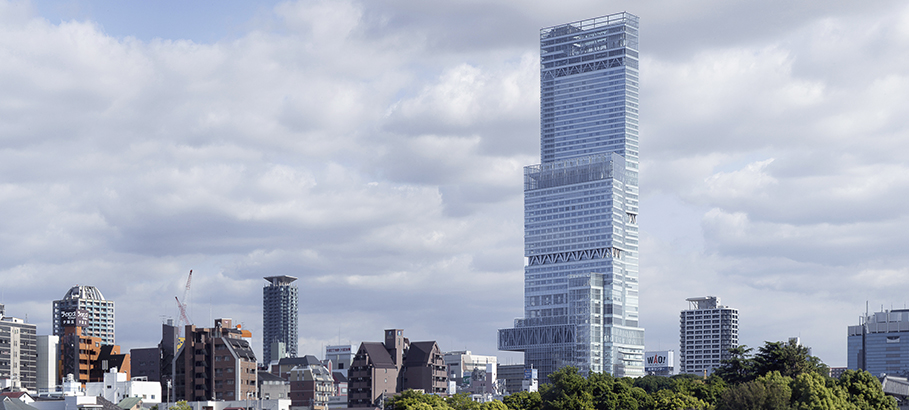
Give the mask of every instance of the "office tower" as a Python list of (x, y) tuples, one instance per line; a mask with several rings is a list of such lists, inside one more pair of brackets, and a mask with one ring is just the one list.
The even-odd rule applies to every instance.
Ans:
[(499, 350), (524, 351), (525, 363), (539, 370), (541, 384), (548, 382), (547, 375), (564, 366), (575, 366), (582, 372), (608, 372), (618, 377), (643, 375), (644, 329), (639, 326), (638, 297), (638, 17), (625, 12), (541, 29), (541, 163), (524, 168), (525, 214), (525, 255), (524, 318), (515, 320), (514, 328), (499, 330)]
[[(222, 400), (226, 401), (243, 400), (256, 396), (257, 365), (255, 356), (249, 342), (252, 335), (248, 330), (242, 330), (239, 326), (233, 327), (231, 318), (216, 319), (214, 328), (197, 328), (193, 325), (186, 325), (185, 330), (185, 340), (178, 348), (176, 354), (173, 389), (174, 401), (184, 400), (190, 401)], [(171, 335), (168, 328), (164, 328), (163, 339)]]
[(680, 373), (707, 375), (711, 374), (715, 368), (719, 367), (722, 360), (732, 357), (728, 349), (738, 346), (738, 310), (727, 306), (720, 305), (720, 298), (713, 296), (686, 299), (689, 303), (689, 309), (681, 312), (680, 317)]
[(847, 352), (847, 368), (853, 370), (865, 370), (878, 378), (885, 373), (892, 376), (909, 377), (909, 319), (909, 309), (897, 309), (895, 310), (884, 310), (870, 314), (863, 315), (861, 324), (848, 327)]
[(26, 323), (22, 319), (5, 316), (4, 305), (0, 305), (0, 382), (16, 389), (23, 389), (33, 393), (37, 393), (37, 352), (36, 325)]
[(60, 336), (48, 335), (37, 336), (37, 388), (39, 393), (55, 391), (57, 386), (61, 384), (59, 377), (60, 371), (59, 367), (60, 357)]
[(283, 343), (286, 357), (296, 357), (298, 342), (298, 290), (295, 285), (291, 285), (297, 278), (290, 276), (274, 276), (263, 278), (270, 283), (263, 288), (263, 350), (264, 354), (263, 361), (267, 363), (285, 356), (274, 350), (274, 343)]
[(82, 336), (95, 337), (101, 338), (103, 344), (113, 345), (115, 343), (114, 330), (115, 325), (114, 302), (105, 299), (99, 290), (92, 286), (73, 286), (62, 299), (53, 301), (53, 316), (54, 336), (64, 336), (64, 321), (71, 319), (77, 315), (83, 315)]

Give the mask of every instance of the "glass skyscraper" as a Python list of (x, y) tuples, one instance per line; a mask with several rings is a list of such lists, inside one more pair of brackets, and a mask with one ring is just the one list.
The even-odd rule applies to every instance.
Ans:
[(643, 375), (644, 330), (639, 327), (638, 285), (638, 17), (625, 12), (541, 29), (541, 164), (527, 166), (524, 171), (525, 259), (524, 318), (515, 320), (515, 327), (498, 331), (499, 350), (524, 352), (526, 365), (538, 369), (542, 382), (548, 381), (547, 375), (564, 366), (573, 365), (583, 372), (606, 372), (618, 377)]

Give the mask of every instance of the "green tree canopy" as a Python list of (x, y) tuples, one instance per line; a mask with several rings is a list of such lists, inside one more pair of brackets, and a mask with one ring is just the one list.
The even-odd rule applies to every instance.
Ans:
[(868, 372), (863, 370), (861, 371), (847, 370), (839, 377), (838, 384), (845, 390), (849, 402), (856, 406), (860, 410), (897, 410), (897, 405), (896, 400), (892, 397), (884, 394), (880, 381)]
[(542, 410), (542, 400), (539, 392), (531, 392), (521, 391), (509, 395), (503, 398), (503, 404), (505, 404), (509, 410)]
[(440, 397), (436, 395), (427, 394), (414, 390), (406, 390), (387, 399), (385, 403), (385, 410), (451, 410), (452, 408)]
[(766, 342), (754, 357), (754, 371), (757, 376), (766, 374), (772, 371), (778, 371), (783, 376), (794, 377), (804, 373), (815, 373), (821, 375), (829, 374), (829, 368), (816, 357), (809, 355), (809, 348), (797, 344), (793, 339), (787, 342)]
[(717, 410), (791, 410), (791, 390), (789, 386), (791, 378), (782, 376), (777, 372), (771, 372), (752, 381), (739, 384), (727, 389), (722, 395), (717, 404)]
[(457, 393), (446, 398), (445, 402), (451, 409), (456, 410), (479, 410), (480, 404), (472, 400), (468, 394), (464, 393)]

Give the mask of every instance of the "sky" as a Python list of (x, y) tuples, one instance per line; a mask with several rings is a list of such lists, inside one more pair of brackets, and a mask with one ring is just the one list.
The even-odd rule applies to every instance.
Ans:
[(260, 353), (263, 276), (295, 275), (300, 294), (300, 353), (322, 356), (324, 345), (382, 340), (382, 329), (402, 328), (411, 340), (437, 340), (442, 350), (468, 350), (517, 364), (521, 355), (496, 351), (496, 332), (523, 315), (523, 166), (539, 163), (539, 29), (624, 10), (640, 16), (640, 228), (640, 313), (648, 350), (679, 350), (679, 311), (689, 308), (685, 298), (712, 295), (739, 311), (740, 343), (754, 347), (796, 336), (829, 366), (846, 366), (846, 331), (865, 311), (906, 307), (909, 278), (909, 162), (909, 6), (902, 2), (562, 1), (558, 2), (377, 0), (361, 1), (162, 1), (0, 0), (0, 297), (8, 316), (27, 318), (43, 334), (51, 333), (52, 302), (74, 285), (93, 285), (116, 304), (116, 341), (125, 349), (156, 346), (162, 321), (179, 316), (173, 296), (182, 296), (189, 269), (194, 270), (187, 313), (198, 327), (227, 316), (251, 330)]

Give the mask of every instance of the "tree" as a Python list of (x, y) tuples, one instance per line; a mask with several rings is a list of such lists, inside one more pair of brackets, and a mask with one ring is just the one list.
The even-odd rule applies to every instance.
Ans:
[(728, 389), (721, 396), (717, 404), (717, 410), (789, 410), (791, 397), (790, 378), (781, 376), (778, 372), (771, 372), (752, 381), (739, 384)]
[(731, 357), (721, 360), (721, 364), (713, 373), (730, 384), (738, 384), (754, 379), (754, 360), (750, 357), (753, 349), (743, 345), (727, 349)]
[(508, 410), (508, 408), (503, 402), (496, 400), (492, 400), (494, 401), (485, 402), (479, 405), (478, 410)]
[[(796, 376), (790, 385), (792, 392), (791, 400), (793, 409), (798, 410), (820, 410), (843, 409), (850, 410), (856, 408), (847, 399), (847, 393), (831, 379), (825, 377), (813, 372), (805, 372)], [(830, 385), (827, 384), (828, 379), (831, 381)]]
[(868, 372), (863, 370), (861, 371), (847, 370), (839, 377), (838, 384), (845, 390), (849, 402), (853, 404), (860, 410), (896, 410), (897, 406), (896, 400), (892, 397), (884, 394), (880, 381)]
[(829, 374), (829, 368), (816, 357), (810, 355), (807, 347), (799, 345), (793, 340), (786, 342), (766, 342), (754, 357), (754, 370), (755, 376), (766, 374), (772, 371), (778, 371), (783, 376), (794, 377), (804, 373), (815, 373), (821, 375)]
[(716, 403), (720, 396), (726, 389), (726, 383), (719, 376), (711, 375), (706, 381), (698, 377), (678, 377), (673, 379), (674, 385), (673, 390), (677, 392), (689, 395), (712, 405)]
[(457, 393), (446, 398), (445, 402), (451, 409), (458, 410), (479, 410), (479, 403), (472, 400), (468, 394), (464, 393)]
[(503, 398), (503, 404), (505, 404), (509, 410), (542, 410), (542, 400), (539, 392), (530, 392), (523, 391), (514, 393)]
[(406, 390), (387, 399), (385, 403), (385, 410), (451, 410), (451, 408), (441, 397), (431, 394), (427, 394), (414, 390)]
[(170, 410), (192, 410), (192, 407), (184, 400), (180, 400), (182, 401), (177, 401), (174, 405), (170, 407)]
[(653, 394), (653, 402), (650, 409), (655, 410), (695, 410), (706, 409), (710, 407), (707, 403), (687, 394), (668, 390), (661, 390)]
[(589, 387), (588, 380), (578, 373), (578, 369), (571, 366), (566, 366), (549, 375), (550, 384), (541, 389), (542, 406), (543, 410), (588, 410), (593, 409), (593, 395)]
[(642, 377), (641, 377), (634, 380), (634, 386), (642, 389), (648, 393), (651, 394), (664, 389), (671, 389), (675, 386), (673, 380), (668, 377), (664, 376), (647, 375)]

